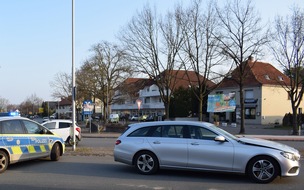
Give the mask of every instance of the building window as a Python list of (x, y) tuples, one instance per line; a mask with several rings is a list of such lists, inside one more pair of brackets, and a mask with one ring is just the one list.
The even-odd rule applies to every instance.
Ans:
[(223, 94), (223, 91), (216, 91), (216, 94)]
[(253, 90), (245, 90), (245, 99), (254, 99), (254, 97)]
[(283, 77), (282, 76), (278, 76), (279, 81), (283, 81)]
[(148, 98), (145, 98), (144, 102), (146, 103), (150, 103), (150, 97), (146, 97)]
[(270, 79), (269, 75), (265, 75), (265, 79), (267, 80), (271, 80)]
[(245, 108), (245, 119), (256, 119), (256, 108)]

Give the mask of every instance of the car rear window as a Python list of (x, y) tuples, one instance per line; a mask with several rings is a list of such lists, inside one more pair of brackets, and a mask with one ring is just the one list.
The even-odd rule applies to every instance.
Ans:
[(147, 136), (147, 135), (149, 131), (150, 127), (145, 127), (138, 129), (134, 131), (127, 136), (131, 137), (142, 137)]
[(68, 128), (73, 124), (64, 122), (59, 122), (59, 128)]

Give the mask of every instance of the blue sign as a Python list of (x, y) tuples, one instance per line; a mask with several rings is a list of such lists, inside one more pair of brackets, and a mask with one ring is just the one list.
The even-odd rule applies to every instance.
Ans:
[(83, 101), (83, 114), (89, 115), (93, 114), (94, 105), (91, 100), (85, 100), (87, 101)]

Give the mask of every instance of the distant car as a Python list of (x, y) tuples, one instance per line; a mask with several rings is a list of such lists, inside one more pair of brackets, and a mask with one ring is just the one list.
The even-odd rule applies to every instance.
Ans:
[(155, 120), (153, 115), (149, 115), (145, 120), (146, 121), (155, 121)]
[(42, 120), (42, 122), (45, 122), (51, 120), (47, 117), (43, 117)]
[(18, 162), (40, 158), (49, 157), (51, 160), (56, 161), (64, 154), (65, 148), (65, 144), (62, 138), (54, 134), (50, 131), (38, 123), (34, 121), (27, 118), (21, 117), (0, 117), (0, 173), (2, 173), (7, 169), (8, 165)]
[(143, 115), (139, 117), (139, 120), (142, 121), (146, 121), (146, 120), (148, 117), (148, 115)]
[(57, 118), (56, 113), (55, 113), (51, 115), (50, 118), (51, 119), (56, 119)]
[[(72, 126), (72, 121), (70, 120), (58, 119), (54, 119), (56, 120), (50, 120), (43, 123), (41, 124), (44, 126), (54, 133), (62, 137), (65, 142), (69, 145), (73, 145), (73, 138), (70, 136), (72, 135), (71, 132), (73, 127)], [(81, 142), (81, 129), (80, 127), (76, 125), (75, 131), (76, 139), (75, 138), (76, 146), (80, 140)]]
[(119, 121), (119, 115), (117, 114), (110, 114), (109, 118), (109, 122), (112, 123), (118, 123)]
[(298, 176), (300, 169), (300, 155), (297, 149), (282, 144), (265, 140), (241, 137), (237, 137), (221, 129), (210, 123), (204, 122), (176, 121), (160, 121), (156, 122), (146, 122), (130, 124), (128, 129), (117, 139), (114, 151), (114, 160), (120, 162), (135, 166), (136, 170), (142, 174), (151, 174), (155, 173), (160, 169), (176, 169), (201, 170), (211, 172), (224, 172), (246, 174), (255, 182), (262, 183), (268, 183), (274, 180), (278, 176)]
[(138, 119), (138, 115), (133, 115), (130, 120), (133, 121), (138, 121), (139, 117)]

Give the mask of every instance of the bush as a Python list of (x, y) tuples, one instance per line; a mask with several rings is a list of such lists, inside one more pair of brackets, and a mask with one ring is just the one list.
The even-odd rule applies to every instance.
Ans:
[(126, 124), (116, 123), (108, 123), (104, 126), (106, 127), (105, 131), (108, 132), (118, 132), (122, 133), (121, 132), (125, 131), (125, 130), (127, 126)]

